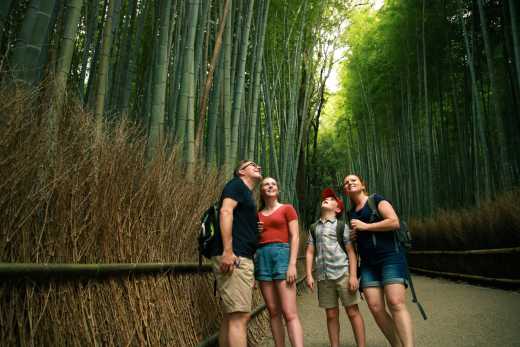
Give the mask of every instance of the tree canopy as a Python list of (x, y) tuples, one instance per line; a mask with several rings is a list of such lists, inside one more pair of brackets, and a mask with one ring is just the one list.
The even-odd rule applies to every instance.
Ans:
[(519, 99), (517, 21), (514, 1), (503, 0), (427, 1), (403, 0), (387, 2), (378, 12), (367, 6), (358, 6), (349, 13), (349, 26), (341, 38), (348, 49), (340, 70), (341, 89), (336, 98), (335, 121), (333, 129), (321, 136), (318, 156), (326, 159), (321, 172), (336, 184), (349, 172), (358, 173), (367, 179), (371, 189), (392, 197), (400, 208), (408, 215), (428, 216), (436, 209), (479, 205), (483, 201), (518, 185), (520, 157), (517, 152), (520, 126)]

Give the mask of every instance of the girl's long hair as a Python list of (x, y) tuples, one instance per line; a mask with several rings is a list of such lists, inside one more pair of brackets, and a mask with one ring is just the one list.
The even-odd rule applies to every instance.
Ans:
[(277, 180), (273, 177), (268, 176), (263, 178), (260, 184), (259, 203), (259, 205), (258, 212), (263, 210), (265, 207), (266, 206), (265, 201), (262, 196), (262, 185), (263, 181), (269, 178), (274, 180), (275, 181), (278, 188), (278, 192), (277, 199), (278, 199), (280, 191), (280, 187)]

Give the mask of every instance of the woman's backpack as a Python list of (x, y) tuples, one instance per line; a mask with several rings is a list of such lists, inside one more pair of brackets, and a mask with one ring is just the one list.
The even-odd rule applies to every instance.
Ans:
[[(405, 251), (409, 251), (412, 247), (412, 237), (406, 222), (399, 217), (399, 229), (395, 230), (397, 239), (400, 244), (405, 250)], [(379, 212), (374, 199), (374, 193), (368, 197), (368, 201), (367, 203), (372, 212), (371, 221), (375, 221), (382, 220), (382, 218)]]

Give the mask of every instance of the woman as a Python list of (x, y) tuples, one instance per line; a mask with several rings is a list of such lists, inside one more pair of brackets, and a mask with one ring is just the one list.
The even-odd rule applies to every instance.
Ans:
[(259, 239), (259, 245), (255, 258), (255, 277), (259, 282), (260, 288), (271, 318), (270, 322), (272, 334), (277, 347), (284, 346), (285, 333), (282, 320), (282, 313), (286, 323), (290, 342), (293, 347), (303, 346), (303, 331), (298, 315), (296, 301), (296, 278), (297, 274), (296, 265), (299, 240), (298, 215), (292, 205), (278, 202), (279, 188), (276, 180), (270, 177), (265, 177), (261, 183), (260, 188), (261, 203), (258, 215), (261, 232)]
[[(380, 215), (380, 220), (373, 220), (372, 211), (369, 205), (366, 190), (366, 184), (359, 175), (349, 174), (343, 181), (344, 192), (350, 199), (352, 206), (349, 215), (351, 226), (357, 238), (359, 255), (361, 259), (361, 281), (360, 285), (374, 319), (385, 336), (392, 346), (414, 346), (413, 331), (411, 318), (405, 303), (405, 292), (407, 284), (406, 261), (405, 254), (396, 237), (395, 232), (399, 227), (399, 219), (392, 205), (381, 195), (376, 194), (372, 197)], [(385, 298), (390, 312), (385, 309)]]

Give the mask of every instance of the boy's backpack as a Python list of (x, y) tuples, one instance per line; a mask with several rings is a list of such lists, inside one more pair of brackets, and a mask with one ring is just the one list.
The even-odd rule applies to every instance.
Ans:
[[(412, 237), (406, 222), (399, 217), (399, 229), (395, 230), (397, 239), (400, 244), (406, 250), (404, 251), (409, 251), (412, 247)], [(372, 212), (371, 221), (372, 222), (382, 219), (374, 200), (374, 193), (368, 197), (368, 205)]]
[[(399, 217), (400, 223), (399, 229), (396, 230), (396, 237), (398, 241), (403, 247), (406, 253), (410, 250), (412, 246), (412, 238), (406, 222), (401, 220)], [(406, 263), (406, 271), (412, 294), (412, 301), (417, 304), (419, 310), (424, 320), (428, 319), (422, 306), (418, 300), (416, 294), (409, 269)], [(368, 197), (368, 201), (367, 203), (372, 212), (371, 218), (371, 222), (382, 220), (382, 218), (375, 203), (374, 194), (373, 194)]]
[(201, 225), (198, 238), (199, 260), (199, 267), (202, 263), (202, 256), (203, 256), (209, 259), (215, 255), (214, 251), (216, 247), (216, 237), (219, 232), (220, 234), (219, 215), (220, 205), (217, 201), (207, 209), (202, 216), (201, 221)]
[[(341, 249), (343, 249), (346, 253), (346, 249), (344, 243), (344, 236), (345, 222), (342, 220), (338, 218), (337, 221), (336, 232), (337, 240), (340, 245)], [(318, 221), (310, 225), (310, 232), (312, 236), (314, 244), (315, 248), (316, 246), (316, 229), (318, 222)]]

